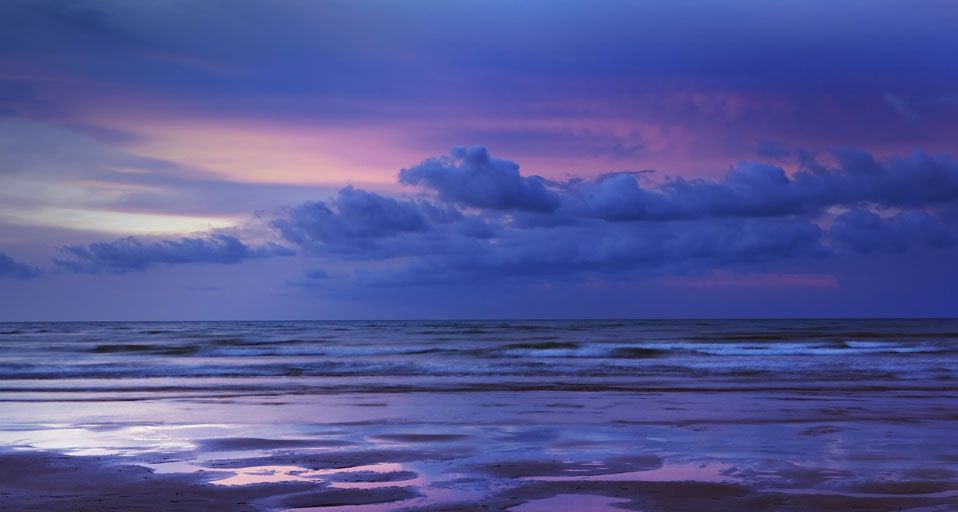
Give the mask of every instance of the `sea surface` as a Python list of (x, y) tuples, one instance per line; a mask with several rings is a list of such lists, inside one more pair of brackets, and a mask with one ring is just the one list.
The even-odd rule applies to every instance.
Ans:
[(827, 380), (834, 384), (893, 379), (926, 383), (947, 381), (955, 377), (954, 363), (958, 357), (958, 320), (796, 320), (708, 321), (338, 322), (35, 323), (0, 324), (0, 378), (9, 381), (31, 381), (38, 390), (45, 388), (39, 381), (85, 379), (95, 390), (97, 380), (108, 379), (111, 392), (151, 389), (149, 379), (172, 379), (180, 389), (217, 389), (194, 379), (221, 378), (225, 388), (235, 389), (232, 379), (247, 379), (266, 390), (300, 384), (298, 379), (323, 378), (306, 388), (330, 390), (353, 387), (356, 377), (388, 378), (370, 384), (373, 391), (384, 385), (430, 388), (432, 382), (442, 381), (450, 389), (464, 389), (483, 384), (527, 386), (537, 384), (554, 385), (568, 380), (570, 384), (645, 385), (667, 379), (703, 378), (738, 381), (773, 377), (777, 384), (789, 381)]
[[(135, 460), (157, 473), (210, 472), (209, 485), (259, 485), (278, 482), (310, 483), (325, 489), (406, 489), (384, 501), (360, 501), (341, 510), (395, 510), (458, 503), (492, 503), (510, 489), (562, 478), (733, 483), (756, 492), (915, 499), (913, 510), (951, 510), (958, 480), (958, 320), (783, 320), (198, 322), (0, 323), (0, 442), (6, 450), (53, 452), (75, 456), (110, 456)], [(619, 510), (624, 498), (572, 492), (507, 503), (516, 510), (549, 509), (550, 500), (581, 500), (583, 510)], [(356, 470), (406, 474), (409, 478), (352, 488), (330, 475)], [(296, 456), (337, 454), (356, 463), (311, 463)], [(265, 508), (307, 510), (310, 503), (274, 498)]]

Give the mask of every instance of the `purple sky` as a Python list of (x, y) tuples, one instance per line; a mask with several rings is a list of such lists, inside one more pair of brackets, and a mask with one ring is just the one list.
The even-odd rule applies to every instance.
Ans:
[(0, 320), (65, 319), (153, 319), (816, 316), (957, 316), (958, 296), (958, 3), (953, 1), (613, 2), (336, 2), (278, 1), (144, 2), (11, 0), (0, 3)]

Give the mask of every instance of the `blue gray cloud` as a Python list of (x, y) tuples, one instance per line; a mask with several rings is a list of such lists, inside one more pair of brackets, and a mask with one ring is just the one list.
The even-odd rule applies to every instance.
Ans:
[(610, 221), (659, 221), (719, 217), (767, 217), (820, 214), (829, 207), (867, 205), (885, 208), (912, 208), (958, 202), (958, 162), (944, 156), (932, 156), (919, 152), (879, 162), (867, 152), (839, 151), (829, 155), (838, 163), (830, 168), (809, 157), (800, 170), (790, 176), (782, 167), (762, 162), (741, 162), (719, 180), (674, 178), (654, 183), (647, 173), (621, 172), (602, 175), (594, 179), (576, 179), (560, 182), (537, 176), (521, 176), (516, 162), (490, 157), (485, 147), (477, 146), (470, 148), (454, 148), (449, 156), (431, 158), (400, 172), (399, 182), (434, 192), (439, 200), (462, 208), (555, 214), (553, 221), (563, 218), (589, 217)]
[(562, 204), (579, 214), (615, 221), (649, 220), (654, 221), (728, 216), (759, 217), (820, 214), (829, 207), (867, 205), (885, 208), (933, 207), (958, 201), (958, 163), (947, 157), (935, 157), (920, 153), (880, 162), (865, 152), (839, 152), (834, 155), (838, 162), (836, 167), (827, 167), (811, 160), (808, 166), (789, 176), (782, 167), (758, 162), (739, 163), (720, 180), (674, 178), (659, 184), (643, 185), (634, 174), (620, 173), (571, 184)]
[(4, 253), (0, 252), (0, 278), (8, 277), (13, 278), (31, 278), (40, 275), (40, 270), (32, 266), (18, 262)]
[(921, 211), (908, 210), (885, 218), (872, 211), (861, 209), (854, 209), (837, 216), (829, 232), (832, 240), (841, 247), (860, 253), (871, 253), (880, 252), (903, 253), (912, 248), (921, 248), (942, 249), (958, 246), (958, 228), (945, 222), (937, 216)]
[(745, 221), (683, 221), (677, 226), (659, 225), (645, 226), (621, 224), (560, 226), (546, 229), (515, 230), (491, 240), (477, 241), (469, 251), (457, 250), (444, 254), (425, 254), (391, 267), (365, 270), (355, 275), (355, 284), (374, 286), (391, 285), (415, 286), (442, 283), (495, 283), (511, 280), (541, 279), (578, 280), (616, 278), (630, 279), (675, 273), (698, 273), (706, 269), (742, 267), (746, 265), (822, 256), (826, 253), (821, 228), (806, 222), (752, 219)]
[(865, 153), (839, 152), (828, 167), (811, 158), (794, 174), (768, 163), (741, 163), (717, 180), (667, 178), (656, 181), (653, 173), (617, 172), (590, 179), (550, 180), (520, 174), (518, 164), (491, 156), (484, 147), (454, 148), (449, 156), (430, 159), (401, 171), (399, 180), (421, 192), (413, 197), (391, 197), (351, 186), (344, 187), (332, 198), (299, 204), (267, 216), (269, 226), (283, 244), (251, 245), (234, 236), (215, 234), (201, 238), (149, 241), (132, 238), (63, 247), (65, 258), (55, 261), (58, 268), (80, 272), (122, 272), (186, 263), (236, 263), (244, 260), (291, 254), (291, 248), (325, 262), (323, 270), (306, 275), (298, 285), (330, 286), (345, 275), (352, 282), (366, 285), (485, 281), (502, 279), (620, 277), (699, 273), (722, 268), (738, 268), (855, 254), (947, 249), (958, 246), (958, 230), (950, 220), (958, 203), (958, 166), (950, 159), (919, 154), (879, 161)]
[(66, 258), (54, 260), (56, 265), (70, 271), (90, 273), (118, 273), (148, 269), (156, 266), (201, 263), (233, 264), (256, 258), (291, 255), (293, 251), (275, 244), (268, 244), (261, 246), (252, 246), (232, 236), (216, 234), (203, 238), (182, 238), (175, 240), (144, 241), (134, 237), (127, 237), (108, 242), (98, 242), (85, 245), (69, 245), (61, 248)]
[(484, 146), (454, 147), (448, 156), (430, 158), (415, 166), (403, 169), (399, 172), (399, 182), (406, 185), (419, 185), (436, 191), (441, 200), (472, 208), (502, 210), (522, 210), (538, 212), (554, 211), (559, 205), (559, 196), (550, 188), (551, 182), (539, 176), (521, 176), (519, 170), (519, 165), (512, 161), (491, 157)]
[(430, 203), (388, 197), (347, 186), (339, 191), (336, 196), (326, 201), (308, 202), (289, 209), (272, 221), (272, 225), (283, 239), (297, 245), (310, 254), (346, 254), (363, 259), (376, 259), (396, 254), (403, 245), (407, 251), (426, 251), (424, 234), (430, 237), (442, 226), (456, 225), (462, 232), (482, 235), (482, 224), (474, 219), (469, 220), (458, 210), (437, 206)]
[(879, 161), (865, 153), (843, 152), (833, 155), (834, 164), (828, 167), (811, 158), (794, 174), (770, 163), (742, 162), (718, 180), (667, 178), (656, 182), (649, 173), (622, 172), (560, 182), (520, 174), (516, 163), (490, 156), (484, 147), (455, 148), (449, 156), (430, 159), (400, 172), (400, 181), (424, 191), (418, 199), (395, 199), (349, 187), (328, 202), (308, 203), (287, 211), (273, 222), (281, 237), (317, 257), (333, 259), (365, 259), (394, 264), (356, 273), (357, 281), (367, 284), (501, 279), (533, 276), (644, 275), (668, 272), (685, 273), (847, 253), (900, 252), (912, 249), (940, 249), (954, 247), (958, 234), (935, 210), (952, 208), (958, 201), (958, 164), (947, 158), (920, 154)]

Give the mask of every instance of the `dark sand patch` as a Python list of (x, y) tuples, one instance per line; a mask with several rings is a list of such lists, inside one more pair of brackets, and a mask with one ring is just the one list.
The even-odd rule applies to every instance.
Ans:
[(200, 448), (209, 451), (230, 451), (263, 450), (304, 447), (336, 447), (354, 445), (355, 443), (343, 440), (327, 439), (277, 439), (255, 438), (212, 438), (199, 441)]
[(457, 441), (469, 438), (471, 436), (460, 434), (422, 434), (411, 433), (407, 434), (387, 434), (368, 436), (372, 440), (406, 443), (424, 443)]
[(658, 469), (663, 465), (659, 457), (652, 455), (637, 456), (613, 457), (597, 463), (553, 460), (549, 461), (537, 460), (517, 460), (468, 466), (466, 470), (490, 475), (501, 478), (515, 478), (545, 476), (588, 476)]
[(281, 500), (283, 506), (293, 508), (318, 507), (348, 506), (383, 503), (405, 500), (421, 496), (416, 490), (403, 487), (384, 487), (373, 489), (344, 489), (332, 488), (289, 496)]
[(958, 491), (958, 483), (947, 481), (876, 481), (872, 482), (863, 482), (849, 485), (844, 487), (843, 490), (848, 492), (878, 494), (909, 495), (914, 495), (929, 494), (950, 491)]
[(958, 469), (954, 469), (937, 467), (930, 467), (928, 468), (914, 468), (903, 471), (902, 474), (909, 479), (921, 480), (925, 479), (930, 480), (949, 480), (954, 481), (957, 489), (958, 487)]
[(766, 467), (760, 470), (752, 468), (737, 467), (730, 471), (729, 475), (740, 481), (753, 482), (761, 482), (779, 488), (796, 488), (800, 489), (817, 488), (831, 481), (851, 478), (855, 475), (849, 471), (829, 468), (806, 468), (783, 463), (775, 465), (770, 464)]
[(413, 480), (419, 476), (415, 471), (402, 470), (400, 471), (381, 472), (371, 471), (358, 471), (337, 473), (327, 477), (331, 481), (351, 483), (366, 483), (399, 482)]
[(504, 491), (488, 499), (474, 502), (449, 504), (406, 509), (421, 512), (477, 512), (506, 511), (525, 502), (570, 494), (585, 494), (605, 496), (629, 501), (615, 504), (617, 508), (650, 512), (824, 512), (848, 511), (865, 512), (889, 512), (924, 506), (954, 504), (953, 500), (913, 497), (883, 497), (877, 498), (834, 495), (799, 495), (755, 492), (741, 485), (697, 482), (619, 482), (579, 481), (575, 482), (544, 482), (527, 485)]
[(126, 511), (189, 512), (223, 511), (228, 512), (252, 512), (260, 509), (251, 502), (281, 495), (309, 490), (316, 485), (307, 483), (280, 483), (230, 487), (218, 486), (207, 483), (201, 474), (157, 474), (144, 467), (124, 463), (122, 459), (106, 457), (76, 457), (47, 452), (0, 452), (0, 509), (21, 512), (35, 511), (50, 512), (89, 512), (109, 510)]
[(449, 460), (471, 456), (472, 452), (468, 449), (454, 450), (434, 450), (424, 449), (418, 450), (383, 449), (379, 450), (334, 450), (321, 452), (289, 453), (283, 453), (269, 456), (237, 459), (226, 459), (207, 461), (205, 465), (211, 468), (238, 468), (258, 466), (285, 465), (292, 465), (312, 469), (338, 469), (382, 463), (388, 463), (443, 460)]

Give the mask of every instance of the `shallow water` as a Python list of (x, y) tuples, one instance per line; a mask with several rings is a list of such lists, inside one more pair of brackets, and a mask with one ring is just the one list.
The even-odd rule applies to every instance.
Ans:
[[(234, 486), (285, 482), (314, 485), (328, 494), (319, 501), (353, 500), (344, 510), (390, 510), (463, 502), (534, 511), (571, 493), (597, 509), (641, 508), (639, 498), (603, 495), (605, 483), (691, 481), (744, 486), (752, 492), (916, 498), (913, 509), (951, 505), (921, 499), (949, 500), (958, 485), (958, 320), (764, 320), (754, 321), (373, 322), (0, 323), (0, 441), (5, 448), (112, 457), (163, 473), (203, 473), (204, 486)], [(254, 503), (259, 508), (310, 509), (308, 496), (297, 501), (276, 497)]]

